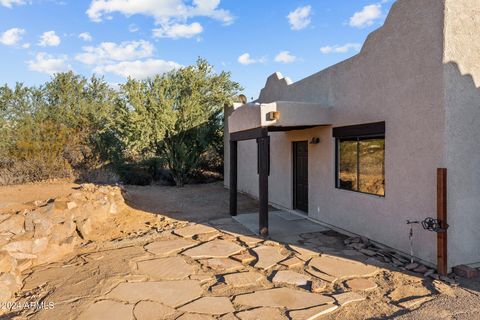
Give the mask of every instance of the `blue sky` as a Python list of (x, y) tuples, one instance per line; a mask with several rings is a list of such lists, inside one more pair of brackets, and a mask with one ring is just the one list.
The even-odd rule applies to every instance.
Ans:
[(393, 0), (228, 0), (0, 0), (0, 83), (12, 85), (17, 81), (30, 85), (37, 85), (47, 81), (54, 72), (71, 70), (89, 77), (93, 73), (102, 74), (107, 81), (113, 84), (125, 81), (125, 77), (145, 78), (157, 72), (164, 72), (181, 65), (193, 64), (198, 57), (206, 58), (218, 70), (231, 71), (233, 79), (243, 85), (246, 96), (256, 98), (267, 77), (277, 71), (296, 81), (349, 57), (357, 53), (369, 33), (382, 25)]

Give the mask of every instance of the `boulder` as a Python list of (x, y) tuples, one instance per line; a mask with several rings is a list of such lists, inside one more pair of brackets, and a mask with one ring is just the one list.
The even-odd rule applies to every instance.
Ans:
[(32, 247), (32, 253), (35, 254), (41, 253), (48, 249), (48, 247), (49, 241), (47, 237), (42, 237), (44, 238), (38, 238), (33, 240)]
[(70, 210), (71, 210), (78, 207), (77, 203), (73, 201), (68, 201), (66, 205), (67, 205), (67, 209)]
[(70, 220), (71, 221), (66, 221), (63, 223), (54, 225), (52, 229), (52, 232), (50, 236), (50, 242), (53, 243), (60, 244), (66, 239), (74, 235), (76, 231), (76, 225), (74, 221)]
[(54, 200), (40, 201), (35, 202), (28, 208), (16, 214), (0, 214), (0, 302), (11, 298), (21, 287), (20, 273), (36, 265), (54, 262), (73, 252), (75, 246), (81, 242), (80, 237), (85, 238), (90, 235), (95, 224), (102, 223), (111, 216), (119, 212), (125, 205), (120, 188), (111, 187), (97, 187), (93, 185), (84, 185), (81, 189), (69, 196)]
[(88, 183), (86, 184), (82, 184), (80, 187), (81, 190), (87, 192), (94, 192), (96, 190), (96, 186), (94, 184)]
[(11, 298), (14, 294), (16, 292), (21, 288), (22, 284), (21, 279), (18, 275), (11, 273), (0, 273), (0, 301), (6, 301)]
[(58, 210), (67, 210), (68, 208), (68, 207), (67, 203), (69, 202), (68, 199), (67, 199), (61, 198), (63, 199), (56, 199), (54, 202), (54, 208)]
[[(53, 224), (49, 216), (45, 214), (43, 214), (39, 212), (32, 212), (31, 214), (27, 215), (26, 221), (29, 221), (31, 219), (33, 226), (34, 234), (35, 232), (34, 237), (37, 238), (45, 237), (51, 234), (53, 226)], [(30, 231), (31, 228), (30, 225), (27, 231)]]
[(17, 261), (6, 251), (0, 251), (0, 273), (5, 273), (10, 272), (15, 270), (17, 266)]
[(14, 295), (15, 291), (10, 288), (7, 284), (0, 282), (0, 301), (7, 301)]
[(2, 250), (8, 251), (10, 253), (32, 253), (33, 244), (33, 240), (22, 240), (20, 241), (13, 241), (3, 246)]
[(87, 218), (80, 221), (76, 221), (76, 227), (82, 238), (83, 239), (88, 239), (89, 235), (92, 231), (93, 227), (92, 220), (89, 218)]
[(37, 265), (50, 262), (57, 261), (64, 256), (73, 252), (76, 243), (74, 237), (66, 238), (61, 244), (54, 243), (50, 243), (47, 250), (41, 254), (36, 257), (34, 264)]
[(11, 217), (0, 223), (0, 234), (5, 233), (21, 234), (25, 232), (25, 220), (24, 216), (17, 214), (16, 215), (12, 215)]

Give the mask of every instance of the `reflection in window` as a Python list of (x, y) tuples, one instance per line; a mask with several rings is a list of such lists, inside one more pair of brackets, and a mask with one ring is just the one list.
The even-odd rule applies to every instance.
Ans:
[(358, 191), (358, 171), (357, 158), (358, 144), (356, 140), (355, 141), (341, 140), (339, 150), (340, 151), (339, 166), (339, 188), (343, 189), (350, 190)]
[(357, 137), (358, 138), (340, 139), (337, 140), (338, 164), (338, 173), (337, 188), (355, 191), (382, 196), (385, 196), (385, 171), (384, 167), (385, 147), (385, 141), (384, 137), (367, 138)]

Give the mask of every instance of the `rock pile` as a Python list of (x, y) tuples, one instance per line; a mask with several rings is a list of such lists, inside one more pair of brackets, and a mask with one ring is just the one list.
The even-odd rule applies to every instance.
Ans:
[(365, 237), (353, 237), (345, 240), (344, 242), (347, 247), (354, 249), (370, 257), (370, 260), (373, 259), (377, 260), (380, 264), (389, 265), (393, 267), (398, 268), (401, 270), (408, 271), (421, 274), (425, 277), (429, 277), (436, 280), (441, 280), (452, 285), (457, 284), (454, 279), (438, 275), (435, 270), (428, 267), (418, 262), (414, 262), (394, 251), (379, 247), (373, 244)]
[(21, 286), (21, 272), (33, 266), (56, 261), (73, 251), (76, 245), (88, 240), (96, 224), (100, 224), (106, 221), (109, 216), (117, 214), (125, 204), (120, 187), (98, 186), (86, 184), (79, 187), (77, 191), (64, 198), (52, 199), (44, 201), (36, 201), (26, 204), (29, 209), (15, 212), (0, 212), (0, 301), (7, 301)]

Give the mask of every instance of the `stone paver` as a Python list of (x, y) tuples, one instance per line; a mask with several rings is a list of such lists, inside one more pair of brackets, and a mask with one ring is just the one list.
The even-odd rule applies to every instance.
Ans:
[(415, 308), (425, 303), (434, 299), (434, 297), (432, 296), (428, 296), (426, 297), (422, 297), (416, 298), (401, 302), (399, 304), (402, 308), (409, 309)]
[(235, 315), (241, 320), (264, 320), (262, 319), (269, 320), (287, 320), (287, 319), (282, 313), (279, 309), (273, 308), (257, 308), (255, 309), (239, 312)]
[(194, 280), (184, 280), (180, 281), (168, 281), (148, 282), (126, 283), (121, 283), (110, 292), (106, 297), (131, 303), (135, 303), (142, 300), (147, 300), (156, 301), (171, 307), (175, 308), (201, 297), (203, 291), (199, 284), (199, 282)]
[(314, 258), (309, 262), (309, 266), (323, 273), (331, 276), (337, 278), (348, 278), (363, 277), (372, 276), (380, 270), (376, 267), (364, 264), (359, 262), (337, 257), (326, 255), (321, 255), (323, 256)]
[(304, 261), (307, 261), (314, 257), (318, 257), (320, 255), (318, 251), (316, 251), (306, 248), (298, 246), (292, 245), (288, 246), (294, 251), (298, 254), (295, 255), (300, 259)]
[(293, 309), (303, 309), (325, 304), (333, 303), (335, 300), (327, 296), (300, 291), (288, 288), (276, 288), (237, 296), (233, 299), (236, 304), (253, 307), (275, 307)]
[(365, 297), (362, 296), (357, 293), (351, 292), (347, 292), (345, 293), (344, 293), (333, 295), (333, 297), (337, 302), (340, 306), (344, 306), (350, 303), (355, 302), (361, 301), (365, 300)]
[(233, 256), (231, 258), (242, 263), (243, 264), (248, 264), (257, 259), (248, 252), (244, 252)]
[(220, 317), (219, 320), (239, 320), (239, 318), (237, 317), (232, 313), (228, 314), (227, 314)]
[(190, 276), (190, 279), (195, 280), (201, 281), (199, 282), (202, 284), (203, 284), (210, 281), (215, 279), (215, 276), (209, 274), (205, 274), (201, 273), (202, 274), (195, 274)]
[(237, 273), (226, 275), (224, 277), (226, 284), (235, 288), (250, 287), (257, 286), (262, 279), (265, 277), (261, 274), (256, 272), (251, 271), (249, 272), (245, 272)]
[(300, 260), (298, 257), (294, 257), (280, 263), (280, 264), (289, 268), (299, 268), (303, 266), (304, 265), (304, 261)]
[[(172, 317), (176, 312), (176, 310), (170, 307), (161, 304), (157, 302), (146, 301), (142, 301), (135, 305), (134, 312), (135, 318), (139, 320), (151, 320), (166, 319)], [(113, 320), (117, 319), (111, 318)]]
[(212, 316), (208, 315), (196, 314), (192, 314), (186, 313), (184, 314), (175, 320), (214, 320), (216, 319)]
[(293, 311), (289, 313), (289, 317), (293, 320), (313, 320), (318, 319), (322, 316), (332, 312), (338, 309), (338, 306), (334, 305), (324, 305), (320, 306), (303, 310)]
[(190, 265), (186, 263), (182, 257), (168, 257), (170, 258), (165, 258), (143, 261), (137, 263), (139, 273), (145, 274), (156, 280), (179, 280), (184, 279), (194, 273), (194, 268)]
[(187, 239), (179, 238), (178, 239), (170, 240), (157, 241), (149, 244), (145, 246), (146, 250), (154, 254), (161, 256), (167, 256), (185, 249), (189, 248), (198, 244), (198, 242)]
[(312, 282), (311, 289), (311, 291), (316, 293), (323, 292), (325, 289), (327, 285), (327, 283), (326, 282), (322, 280), (316, 279), (316, 280)]
[(231, 259), (227, 258), (214, 258), (212, 259), (202, 260), (201, 263), (206, 266), (214, 270), (222, 272), (230, 272), (240, 270), (244, 268), (244, 266), (240, 263)]
[(264, 241), (262, 238), (253, 236), (240, 235), (238, 238), (239, 240), (249, 246), (254, 246), (263, 241)]
[(266, 270), (274, 266), (279, 262), (287, 258), (280, 253), (278, 248), (270, 246), (265, 246), (265, 245), (252, 249), (258, 255), (258, 261), (253, 265), (257, 268)]
[(185, 238), (191, 238), (199, 235), (206, 234), (214, 233), (218, 233), (218, 230), (212, 227), (200, 224), (194, 224), (174, 231), (175, 234)]
[(240, 252), (245, 249), (235, 243), (231, 242), (227, 240), (214, 240), (195, 247), (187, 250), (182, 253), (195, 259), (214, 258), (227, 258)]
[(273, 283), (282, 284), (287, 284), (299, 286), (304, 286), (308, 285), (312, 278), (306, 275), (295, 272), (293, 271), (287, 270), (285, 271), (281, 271), (277, 272), (272, 280)]
[(309, 267), (305, 269), (306, 272), (322, 280), (323, 281), (331, 283), (335, 282), (337, 279), (338, 278), (334, 277), (331, 276), (318, 271), (312, 268)]
[[(312, 234), (305, 237), (286, 233), (267, 240), (257, 237), (246, 236), (236, 222), (229, 224), (230, 218), (217, 221), (223, 231), (202, 224), (185, 227), (187, 222), (163, 217), (157, 222), (145, 223), (146, 229), (135, 231), (133, 236), (115, 239), (120, 240), (86, 244), (76, 256), (56, 263), (46, 264), (23, 274), (23, 289), (17, 300), (23, 302), (28, 301), (33, 297), (47, 297), (56, 304), (55, 310), (21, 311), (18, 315), (19, 319), (121, 319), (151, 320), (155, 319), (176, 320), (281, 320), (309, 320), (318, 319), (347, 305), (337, 318), (379, 318), (397, 315), (398, 308), (413, 309), (438, 296), (418, 278), (387, 270), (377, 278), (372, 278), (378, 269), (367, 264), (378, 259), (389, 263), (393, 253), (378, 251), (374, 260), (345, 244), (342, 236), (334, 236), (333, 232)], [(0, 252), (0, 283), (11, 272), (16, 260)], [(24, 221), (28, 232), (20, 237), (15, 236), (16, 247), (28, 246), (32, 221)], [(17, 270), (27, 270), (29, 261), (18, 261)], [(438, 290), (442, 296), (453, 295), (455, 289), (448, 287), (450, 292)], [(4, 286), (0, 289), (0, 300), (5, 291), (14, 291)], [(376, 280), (383, 288), (366, 293), (377, 286)], [(409, 262), (399, 257), (402, 267)], [(368, 293), (369, 300), (362, 303), (352, 302), (364, 300)], [(285, 227), (286, 231), (295, 233), (292, 227)], [(147, 232), (153, 228), (161, 232)], [(279, 238), (287, 242), (280, 245)], [(334, 314), (326, 317), (336, 318)], [(4, 220), (0, 215), (0, 224)], [(373, 253), (363, 250), (368, 255)]]
[(235, 310), (230, 300), (226, 297), (203, 297), (184, 306), (178, 310), (192, 313), (196, 313), (212, 315), (221, 315), (229, 313), (236, 311)]
[(374, 281), (370, 279), (359, 278), (357, 279), (348, 280), (346, 283), (347, 286), (354, 291), (363, 291), (372, 290), (378, 287), (378, 286)]
[(125, 320), (133, 320), (132, 309), (133, 309), (133, 305), (124, 304), (116, 301), (104, 300), (95, 303), (91, 305), (79, 316), (78, 320), (102, 320), (106, 319)]

